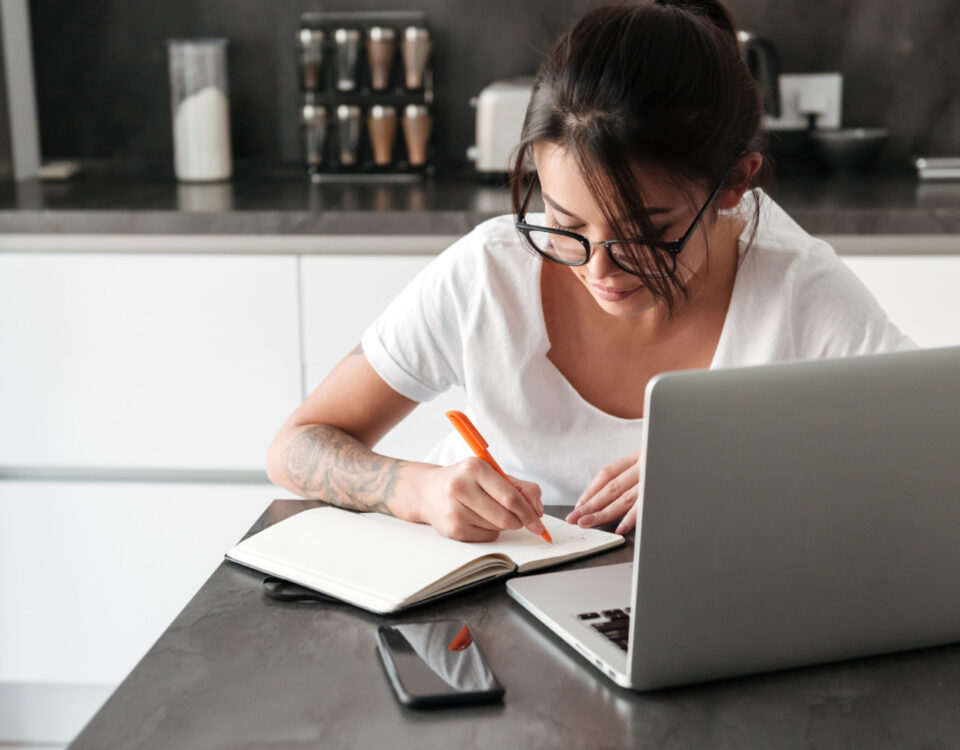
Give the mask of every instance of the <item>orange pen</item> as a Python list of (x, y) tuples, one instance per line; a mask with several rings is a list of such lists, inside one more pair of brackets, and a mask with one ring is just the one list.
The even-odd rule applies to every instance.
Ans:
[[(477, 457), (485, 461), (491, 466), (502, 476), (510, 482), (509, 478), (502, 470), (487, 449), (488, 444), (466, 415), (460, 411), (452, 410), (444, 413)], [(552, 543), (552, 537), (545, 528), (540, 536), (548, 543)]]

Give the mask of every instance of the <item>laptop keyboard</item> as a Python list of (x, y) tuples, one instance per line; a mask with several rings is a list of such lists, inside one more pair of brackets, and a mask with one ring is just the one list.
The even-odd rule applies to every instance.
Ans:
[(630, 606), (620, 609), (603, 610), (596, 612), (587, 612), (578, 614), (577, 618), (595, 629), (624, 651), (627, 651), (628, 647), (630, 628)]

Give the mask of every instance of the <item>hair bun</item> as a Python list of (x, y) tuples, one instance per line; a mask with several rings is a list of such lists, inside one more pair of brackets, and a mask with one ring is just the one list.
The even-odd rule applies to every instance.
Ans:
[(737, 29), (733, 17), (720, 0), (655, 0), (655, 4), (667, 7), (673, 7), (706, 18), (717, 27), (737, 38)]

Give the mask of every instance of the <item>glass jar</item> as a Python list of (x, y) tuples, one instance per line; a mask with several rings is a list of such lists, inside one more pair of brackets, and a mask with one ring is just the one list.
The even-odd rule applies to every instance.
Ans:
[(208, 39), (175, 39), (167, 41), (171, 93), (174, 151), (174, 168), (177, 179), (185, 181), (213, 181), (230, 179), (232, 168), (226, 54), (227, 40), (220, 38)]

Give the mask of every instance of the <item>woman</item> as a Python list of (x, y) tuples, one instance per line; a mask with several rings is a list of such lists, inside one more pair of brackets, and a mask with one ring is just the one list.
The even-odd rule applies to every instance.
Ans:
[[(269, 450), (269, 478), (297, 494), (431, 524), (444, 535), (468, 541), (492, 541), (501, 530), (525, 527), (540, 534), (543, 500), (567, 504), (580, 497), (568, 521), (587, 527), (620, 519), (618, 533), (635, 525), (639, 449), (645, 385), (656, 374), (668, 370), (745, 365), (789, 359), (842, 356), (912, 347), (828, 245), (807, 235), (755, 184), (763, 165), (760, 94), (740, 54), (733, 20), (718, 0), (645, 1), (606, 6), (589, 12), (559, 40), (537, 76), (511, 181), (515, 215), (488, 220), (435, 259), (365, 333), (361, 345), (341, 362), (285, 423)], [(374, 454), (371, 447), (417, 405), (454, 384), (464, 387), (469, 408), (512, 483), (472, 456), (455, 433), (440, 443), (423, 464)]]

